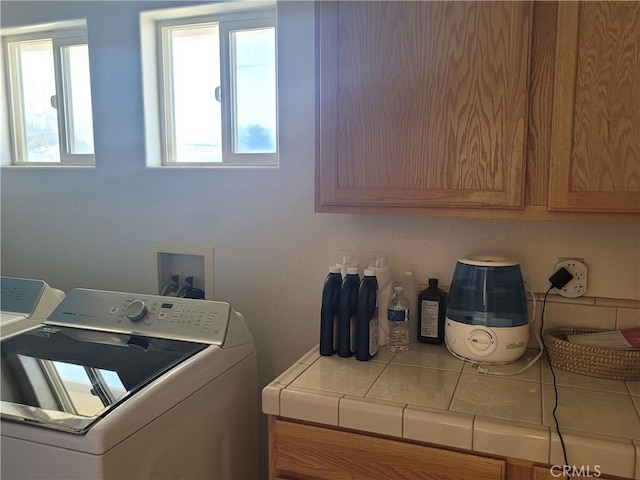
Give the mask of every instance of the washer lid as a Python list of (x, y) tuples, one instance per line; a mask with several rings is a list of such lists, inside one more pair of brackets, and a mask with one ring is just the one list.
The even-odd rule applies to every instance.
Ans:
[(0, 410), (2, 418), (10, 421), (27, 422), (39, 426), (77, 433), (85, 433), (94, 423), (163, 374), (209, 346), (201, 343), (113, 332), (108, 332), (60, 326), (44, 325), (3, 340), (1, 344), (1, 380), (2, 384)]

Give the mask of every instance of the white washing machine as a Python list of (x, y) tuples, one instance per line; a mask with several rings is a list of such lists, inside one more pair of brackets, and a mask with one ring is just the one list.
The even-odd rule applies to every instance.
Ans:
[(1, 276), (0, 281), (0, 336), (4, 338), (30, 328), (43, 322), (66, 295), (63, 291), (50, 287), (46, 282), (40, 280), (10, 277)]
[(71, 291), (42, 325), (2, 340), (1, 457), (1, 478), (6, 479), (32, 478), (49, 479), (257, 479), (257, 355), (252, 337), (242, 315), (223, 302), (81, 289)]

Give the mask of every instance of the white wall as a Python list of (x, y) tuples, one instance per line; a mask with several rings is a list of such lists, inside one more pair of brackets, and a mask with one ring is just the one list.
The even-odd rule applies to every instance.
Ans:
[(228, 301), (246, 316), (259, 349), (259, 380), (261, 388), (318, 341), (320, 294), (325, 275), (339, 248), (353, 248), (365, 263), (368, 250), (389, 249), (397, 279), (407, 267), (415, 270), (422, 284), (431, 275), (448, 286), (457, 257), (479, 252), (504, 253), (521, 261), (524, 275), (535, 291), (546, 291), (548, 278), (558, 257), (582, 257), (589, 266), (589, 296), (640, 299), (640, 230), (638, 225), (611, 225), (321, 214), (314, 213), (314, 88), (313, 3), (309, 2), (284, 2), (279, 5), (279, 26), (281, 167), (277, 170), (153, 170), (144, 168), (143, 121), (138, 11), (185, 2), (14, 2), (2, 0), (2, 27), (82, 17), (88, 18), (97, 168), (93, 169), (1, 169), (2, 274), (46, 279), (51, 285), (65, 290), (80, 287), (147, 292), (151, 282), (151, 241), (213, 245), (215, 249), (215, 283), (217, 299)]

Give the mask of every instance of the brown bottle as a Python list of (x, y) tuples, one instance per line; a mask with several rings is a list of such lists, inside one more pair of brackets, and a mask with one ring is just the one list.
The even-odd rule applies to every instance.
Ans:
[(444, 330), (446, 310), (447, 294), (442, 290), (438, 288), (438, 279), (429, 277), (428, 282), (429, 286), (420, 293), (418, 297), (418, 325), (417, 340), (422, 343), (435, 344), (442, 344), (444, 339)]

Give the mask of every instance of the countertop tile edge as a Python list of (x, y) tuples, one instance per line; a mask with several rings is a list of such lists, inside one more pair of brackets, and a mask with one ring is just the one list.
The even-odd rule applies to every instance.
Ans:
[(339, 426), (360, 431), (387, 435), (399, 438), (403, 437), (403, 414), (406, 404), (377, 400), (371, 400), (361, 397), (345, 396), (340, 400), (339, 409)]
[(439, 445), (472, 450), (473, 429), (474, 415), (413, 405), (409, 404), (404, 410), (403, 421), (403, 438)]
[[(589, 467), (592, 473), (596, 468), (603, 473), (628, 478), (634, 478), (636, 471), (636, 454), (637, 448), (631, 439), (626, 439), (601, 435), (591, 434), (563, 429), (561, 432), (565, 445), (569, 464), (578, 468)], [(550, 465), (564, 465), (565, 461), (563, 456), (560, 438), (554, 429), (551, 428), (549, 460)]]
[(477, 415), (473, 427), (473, 451), (492, 454), (543, 463), (549, 463), (550, 428), (526, 423)]
[(330, 392), (315, 392), (309, 389), (289, 386), (281, 391), (280, 398), (280, 415), (290, 418), (322, 424), (334, 426), (338, 426), (339, 410), (339, 402), (342, 397), (341, 394)]

